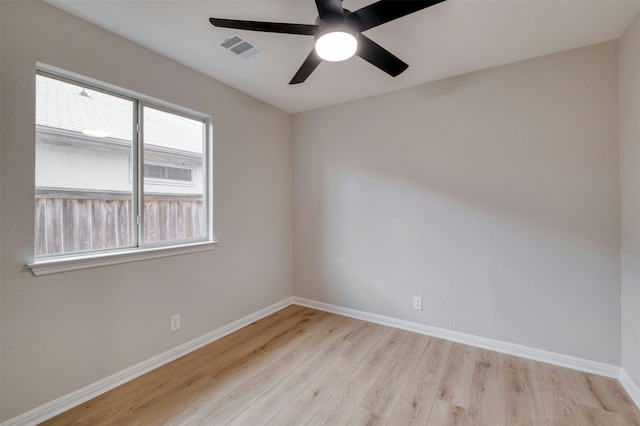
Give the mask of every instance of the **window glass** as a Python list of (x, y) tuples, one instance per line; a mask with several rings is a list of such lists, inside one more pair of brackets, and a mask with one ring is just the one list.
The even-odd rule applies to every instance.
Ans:
[(205, 123), (144, 105), (142, 112), (145, 171), (144, 186), (144, 223), (142, 235), (144, 243), (203, 238), (206, 234), (205, 220), (204, 187), (204, 146)]
[(133, 214), (133, 186), (131, 180), (130, 159), (133, 147), (133, 118), (134, 106), (133, 101), (42, 75), (36, 75), (36, 175), (35, 244), (36, 256), (92, 251), (133, 246), (134, 241)]

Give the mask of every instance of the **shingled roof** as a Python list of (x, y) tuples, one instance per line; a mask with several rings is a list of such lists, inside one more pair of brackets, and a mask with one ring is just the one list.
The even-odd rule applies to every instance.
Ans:
[[(133, 103), (129, 100), (94, 90), (88, 89), (52, 78), (36, 75), (36, 124), (81, 134), (86, 130), (104, 132), (111, 138), (131, 142), (132, 131)], [(145, 109), (145, 144), (195, 153), (203, 153), (203, 123), (179, 116), (152, 109)]]

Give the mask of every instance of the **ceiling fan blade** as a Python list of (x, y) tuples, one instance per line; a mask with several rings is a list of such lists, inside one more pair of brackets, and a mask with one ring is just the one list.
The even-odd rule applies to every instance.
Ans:
[(304, 35), (315, 35), (318, 29), (318, 25), (283, 23), (279, 23), (255, 21), (228, 19), (210, 18), (210, 23), (216, 27), (220, 27), (237, 29), (255, 31)]
[(341, 0), (315, 0), (316, 5), (319, 15), (320, 20), (326, 21), (337, 20), (344, 18), (344, 12)]
[(313, 49), (301, 66), (297, 72), (289, 83), (290, 85), (297, 84), (304, 82), (309, 76), (318, 66), (322, 61), (322, 60)]
[(347, 16), (348, 21), (356, 26), (359, 31), (364, 31), (399, 18), (421, 10), (445, 1), (445, 0), (426, 1), (424, 0), (382, 0), (364, 7), (352, 13)]
[(395, 77), (404, 71), (408, 68), (408, 64), (407, 64), (373, 41), (361, 34), (360, 33), (358, 40), (358, 50), (356, 54), (365, 60), (393, 77)]

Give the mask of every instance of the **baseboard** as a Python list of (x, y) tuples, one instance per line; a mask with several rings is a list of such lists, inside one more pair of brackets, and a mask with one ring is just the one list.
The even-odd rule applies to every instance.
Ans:
[(196, 350), (291, 304), (295, 304), (375, 323), (457, 342), (494, 351), (617, 379), (640, 409), (640, 389), (622, 368), (618, 366), (592, 361), (557, 353), (434, 327), (399, 319), (338, 306), (297, 297), (290, 297), (195, 339), (103, 379), (0, 424), (0, 426), (30, 426), (38, 424), (140, 376), (178, 358)]
[(402, 329), (494, 351), (547, 363), (616, 379), (620, 378), (620, 367), (613, 365), (583, 359), (571, 356), (515, 344), (448, 330), (390, 317), (342, 307), (297, 297), (293, 297), (293, 303), (370, 322)]
[(637, 407), (640, 408), (640, 387), (633, 381), (624, 368), (621, 368), (620, 371), (619, 381), (623, 387), (629, 395)]
[(293, 298), (283, 300), (202, 336), (112, 375), (62, 397), (1, 423), (0, 426), (30, 426), (38, 424), (123, 384), (159, 367), (198, 349), (235, 331), (292, 304)]

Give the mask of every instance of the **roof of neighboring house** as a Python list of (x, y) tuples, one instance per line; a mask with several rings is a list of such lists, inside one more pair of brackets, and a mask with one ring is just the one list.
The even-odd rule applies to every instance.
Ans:
[[(127, 99), (88, 89), (55, 79), (37, 75), (36, 82), (36, 124), (86, 134), (89, 131), (106, 133), (109, 138), (131, 141), (133, 128), (133, 102)], [(203, 122), (193, 120), (150, 108), (145, 108), (144, 121), (144, 144), (197, 153), (203, 153)]]

